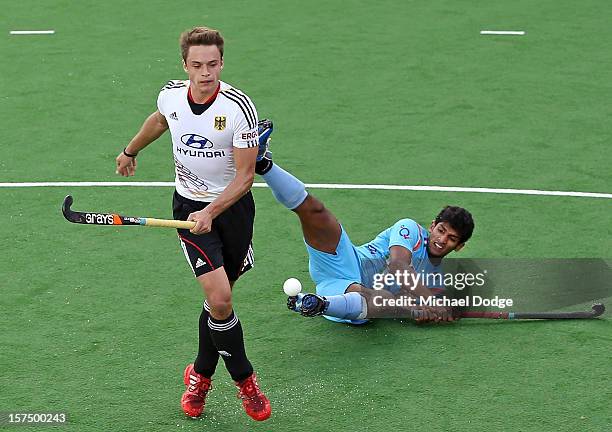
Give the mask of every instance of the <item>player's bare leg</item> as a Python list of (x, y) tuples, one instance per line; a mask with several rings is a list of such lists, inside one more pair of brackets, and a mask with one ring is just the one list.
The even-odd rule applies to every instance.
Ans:
[(259, 123), (259, 138), (260, 144), (256, 173), (262, 176), (271, 189), (274, 196), (283, 205), (297, 214), (300, 220), (305, 241), (313, 248), (326, 253), (335, 253), (341, 234), (341, 226), (333, 214), (324, 206), (322, 202), (307, 192), (303, 183), (298, 179), (272, 162), (271, 154), (268, 150), (268, 145), (273, 128), (272, 121), (263, 119)]
[(312, 195), (308, 194), (304, 202), (294, 209), (300, 220), (304, 237), (307, 243), (315, 249), (328, 253), (335, 253), (341, 236), (341, 226), (333, 214), (325, 207), (323, 203)]
[(230, 283), (223, 267), (217, 269), (197, 277), (197, 279), (203, 290), (210, 308), (210, 315), (217, 320), (222, 320), (228, 318), (232, 311), (232, 295)]

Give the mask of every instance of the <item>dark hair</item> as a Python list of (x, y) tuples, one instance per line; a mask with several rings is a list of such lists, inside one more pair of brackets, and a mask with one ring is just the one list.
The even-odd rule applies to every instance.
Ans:
[(460, 236), (460, 243), (466, 243), (472, 235), (474, 228), (474, 222), (470, 212), (463, 208), (455, 206), (445, 206), (436, 217), (434, 221), (436, 225), (441, 222), (447, 222), (451, 227), (459, 232)]
[(193, 27), (195, 28), (183, 32), (180, 37), (180, 43), (181, 53), (184, 61), (186, 61), (189, 48), (192, 46), (203, 45), (214, 45), (218, 48), (222, 58), (223, 58), (224, 48), (224, 40), (219, 31), (217, 30), (205, 27)]

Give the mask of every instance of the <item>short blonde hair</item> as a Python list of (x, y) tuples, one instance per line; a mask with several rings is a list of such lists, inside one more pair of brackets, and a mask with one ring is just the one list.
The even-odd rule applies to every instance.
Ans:
[(195, 27), (191, 29), (183, 32), (180, 37), (180, 47), (183, 60), (186, 61), (188, 52), (191, 46), (206, 45), (214, 45), (218, 48), (222, 59), (224, 52), (224, 40), (219, 31), (217, 30), (205, 27)]

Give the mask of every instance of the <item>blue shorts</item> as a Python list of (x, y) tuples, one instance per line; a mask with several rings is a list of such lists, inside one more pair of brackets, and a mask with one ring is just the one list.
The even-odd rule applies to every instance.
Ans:
[[(343, 227), (340, 238), (335, 254), (331, 254), (314, 249), (306, 243), (306, 247), (309, 255), (309, 270), (311, 278), (316, 286), (316, 294), (323, 296), (343, 295), (351, 284), (356, 283), (361, 284), (360, 262), (355, 247), (350, 240)], [(369, 320), (350, 320), (327, 316), (324, 315), (325, 318), (336, 322), (356, 324), (364, 324)]]

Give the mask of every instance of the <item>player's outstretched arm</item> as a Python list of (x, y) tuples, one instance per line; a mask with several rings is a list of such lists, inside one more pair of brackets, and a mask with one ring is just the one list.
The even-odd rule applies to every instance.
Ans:
[(136, 167), (136, 156), (141, 150), (161, 136), (168, 128), (168, 124), (165, 118), (159, 111), (154, 111), (144, 122), (140, 130), (132, 139), (126, 148), (120, 152), (116, 159), (116, 173), (125, 176), (134, 176)]

